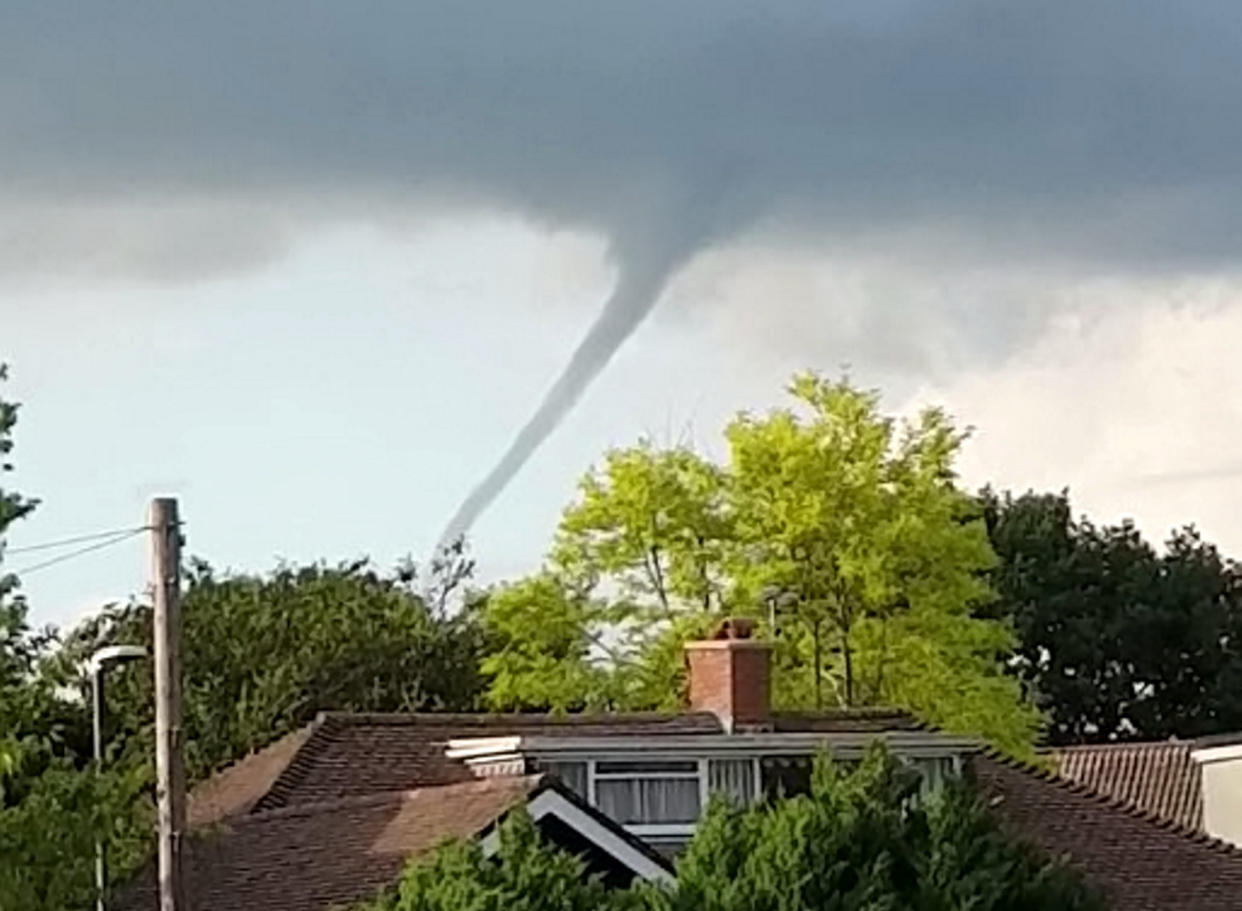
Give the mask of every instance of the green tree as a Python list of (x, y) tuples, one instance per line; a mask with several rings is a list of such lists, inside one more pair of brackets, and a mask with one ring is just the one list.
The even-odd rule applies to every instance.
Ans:
[(972, 610), (991, 596), (982, 574), (995, 562), (972, 501), (954, 486), (953, 461), (965, 438), (940, 410), (925, 410), (916, 422), (901, 427), (880, 413), (878, 395), (810, 374), (798, 375), (790, 390), (808, 414), (779, 409), (761, 418), (742, 415), (729, 428), (732, 486), (740, 546), (735, 576), (752, 601), (774, 592), (797, 633), (809, 641), (809, 654), (802, 656), (811, 678), (814, 705), (823, 705), (822, 681), (826, 675), (834, 686), (833, 702), (849, 706), (917, 695), (902, 690), (906, 639), (914, 637), (938, 646), (922, 650), (933, 659), (963, 646), (970, 655), (981, 648), (991, 666), (1010, 644), (997, 625), (973, 617)]
[[(27, 619), (27, 606), (18, 589), (19, 579), (4, 568), (5, 533), (12, 524), (30, 513), (37, 503), (4, 486), (4, 476), (14, 469), (10, 459), (14, 444), (13, 431), (17, 421), (18, 405), (0, 397), (0, 798), (4, 792), (5, 781), (15, 776), (19, 766), (28, 762), (27, 753), (35, 747), (29, 740), (32, 717), (36, 712), (34, 701), (26, 690), (43, 644), (38, 636), (32, 635)], [(7, 380), (7, 367), (0, 363), (0, 382)]]
[(0, 908), (27, 911), (67, 911), (90, 908), (95, 897), (95, 842), (105, 844), (114, 886), (146, 857), (154, 819), (149, 798), (150, 773), (141, 763), (112, 766), (106, 770), (80, 769), (62, 759), (45, 766), (39, 775), (25, 779), (22, 799), (0, 809)]
[(1049, 715), (1048, 738), (1055, 743), (1101, 742), (1119, 739), (1189, 738), (1242, 728), (1242, 567), (1224, 558), (1192, 528), (1177, 529), (1159, 554), (1130, 523), (1099, 527), (1073, 517), (1068, 493), (1011, 495), (985, 490), (982, 494), (991, 540), (1000, 560), (992, 581), (1000, 596), (997, 611), (1012, 619), (1020, 640), (1016, 671)]
[(846, 769), (820, 757), (815, 766), (810, 794), (742, 808), (717, 798), (678, 864), (676, 881), (669, 885), (638, 883), (625, 890), (607, 890), (569, 854), (543, 841), (525, 813), (515, 813), (500, 826), (500, 848), (495, 858), (486, 859), (478, 843), (451, 842), (410, 866), (397, 888), (361, 907), (360, 911), (556, 911), (591, 908), (660, 911), (975, 911), (1102, 911), (1104, 904), (1075, 870), (1010, 837), (964, 782), (951, 785), (932, 797), (919, 797), (917, 776), (877, 744), (856, 768)]
[[(27, 621), (27, 608), (13, 573), (0, 573), (0, 908), (28, 911), (57, 911), (88, 906), (94, 898), (94, 846), (97, 840), (104, 844), (114, 862), (122, 869), (142, 852), (145, 770), (133, 767), (102, 770), (89, 766), (89, 727), (84, 706), (67, 701), (41, 667), (56, 640), (51, 631), (32, 631)], [(12, 523), (30, 513), (37, 503), (3, 486), (3, 476), (9, 471), (18, 406), (0, 398), (0, 567), (4, 559), (4, 535)], [(6, 376), (0, 364), (0, 381)]]
[(724, 555), (733, 535), (726, 499), (724, 471), (684, 447), (660, 451), (644, 440), (632, 448), (608, 451), (601, 468), (588, 472), (579, 485), (579, 498), (563, 512), (552, 553), (552, 563), (587, 586), (607, 577), (625, 599), (667, 618), (680, 608), (719, 609), (727, 582), (723, 570)]
[(472, 607), (481, 620), (486, 646), (480, 669), (488, 682), (485, 701), (491, 710), (537, 709), (559, 712), (609, 706), (608, 674), (592, 656), (592, 632), (601, 622), (604, 606), (568, 588), (560, 578), (546, 572), (492, 590)]
[[(982, 614), (991, 597), (986, 572), (995, 564), (978, 503), (955, 486), (952, 466), (965, 437), (942, 412), (930, 410), (904, 425), (880, 413), (878, 395), (805, 373), (789, 389), (801, 408), (740, 416), (728, 427), (729, 461), (721, 467), (683, 449), (660, 452), (646, 443), (608, 453), (601, 467), (584, 477), (577, 499), (565, 511), (550, 554), (550, 567), (609, 607), (576, 614), (584, 638), (604, 644), (615, 703), (629, 708), (677, 707), (683, 683), (682, 642), (706, 632), (723, 613), (760, 614), (776, 648), (775, 690), (778, 703), (788, 707), (895, 704), (953, 730), (981, 734), (1010, 752), (1029, 755), (1040, 718), (1016, 679), (1004, 671), (1015, 641), (1007, 620)], [(529, 600), (522, 624), (533, 628), (539, 621), (538, 606)]]
[[(483, 687), (478, 673), (480, 633), (468, 617), (438, 617), (414, 589), (414, 579), (406, 570), (394, 578), (378, 574), (363, 561), (334, 568), (318, 565), (302, 567), (282, 566), (267, 576), (219, 576), (200, 560), (187, 570), (183, 600), (182, 650), (185, 680), (183, 699), (187, 774), (196, 779), (303, 725), (323, 710), (362, 711), (467, 710), (474, 707)], [(108, 608), (69, 635), (61, 659), (70, 666), (99, 645), (120, 642), (150, 643), (151, 608), (144, 603)], [(108, 688), (108, 710), (135, 750), (147, 751), (152, 718), (151, 681), (147, 675), (128, 675)]]
[(856, 768), (848, 771), (822, 758), (815, 764), (810, 794), (743, 809), (719, 800), (714, 803), (678, 866), (676, 888), (646, 893), (653, 911), (749, 911), (756, 908), (850, 911), (1085, 911), (1104, 907), (1076, 873), (1005, 834), (965, 784), (952, 785), (932, 797), (919, 800), (917, 776), (877, 744)]
[(494, 858), (486, 858), (478, 842), (452, 842), (439, 847), (428, 860), (412, 864), (395, 890), (359, 908), (358, 911), (544, 911), (606, 911), (640, 907), (632, 893), (607, 889), (597, 878), (588, 876), (580, 860), (545, 843), (527, 814), (515, 811), (499, 826), (499, 847)]

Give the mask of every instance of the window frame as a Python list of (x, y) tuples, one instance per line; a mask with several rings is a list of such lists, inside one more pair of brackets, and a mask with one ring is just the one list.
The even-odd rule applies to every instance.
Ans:
[(709, 763), (714, 759), (746, 760), (750, 765), (756, 794), (761, 793), (760, 757), (756, 755), (736, 755), (725, 757), (714, 757), (682, 755), (663, 755), (648, 758), (650, 762), (679, 762), (694, 763), (694, 768), (681, 771), (644, 771), (640, 769), (625, 771), (599, 771), (598, 765), (616, 762), (631, 762), (637, 765), (645, 761), (630, 754), (604, 754), (561, 761), (585, 761), (587, 768), (587, 802), (592, 808), (599, 809), (597, 782), (610, 780), (665, 779), (696, 780), (699, 792), (699, 818), (689, 823), (619, 823), (628, 831), (638, 836), (663, 837), (692, 835), (707, 808), (712, 794), (710, 786)]
[[(585, 802), (594, 809), (599, 810), (597, 782), (610, 780), (661, 779), (697, 780), (699, 792), (699, 818), (691, 823), (618, 823), (628, 832), (643, 838), (678, 840), (692, 837), (712, 797), (710, 767), (711, 761), (740, 760), (750, 763), (755, 801), (762, 802), (767, 796), (764, 786), (764, 760), (774, 757), (814, 757), (812, 752), (734, 751), (703, 753), (652, 751), (646, 754), (629, 751), (590, 753), (576, 750), (562, 753), (540, 753), (530, 757), (537, 763), (585, 764)], [(657, 763), (681, 762), (694, 764), (694, 768), (681, 771), (645, 771), (640, 768), (623, 771), (599, 771), (598, 765), (617, 762), (640, 765), (644, 762)], [(927, 756), (907, 757), (916, 765), (948, 758), (945, 770), (955, 777), (960, 776), (962, 763), (960, 755), (950, 754), (943, 757)], [(928, 769), (921, 769), (925, 784), (929, 782)]]

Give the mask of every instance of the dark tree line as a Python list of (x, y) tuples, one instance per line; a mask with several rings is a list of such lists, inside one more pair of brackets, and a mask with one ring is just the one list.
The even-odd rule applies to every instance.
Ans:
[(1016, 671), (1033, 691), (1046, 716), (1048, 741), (1058, 744), (1193, 737), (1242, 729), (1242, 569), (1188, 526), (1174, 532), (1161, 552), (1149, 544), (1131, 523), (1103, 527), (1073, 516), (1067, 493), (1011, 495), (983, 492), (989, 535), (1000, 562), (992, 577), (1000, 599), (996, 608), (1013, 619), (1019, 640)]

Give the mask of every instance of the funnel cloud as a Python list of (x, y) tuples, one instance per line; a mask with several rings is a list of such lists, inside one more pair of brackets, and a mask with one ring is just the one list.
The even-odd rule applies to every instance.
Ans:
[[(1204, 274), (1232, 270), (1242, 258), (1242, 66), (1242, 6), (1233, 0), (843, 0), (626, 0), (462, 0), (458, 2), (282, 0), (251, 4), (6, 0), (0, 38), (0, 281), (39, 281), (78, 270), (109, 280), (188, 282), (265, 267), (317, 227), (372, 218), (484, 211), (516, 215), (542, 227), (593, 234), (611, 244), (619, 271), (614, 293), (548, 395), (496, 468), (465, 502), (448, 531), (468, 526), (560, 420), (657, 301), (665, 282), (703, 248), (753, 240), (929, 266), (945, 294), (864, 301), (837, 321), (893, 327), (893, 335), (964, 341), (961, 359), (996, 357), (1039, 330), (1053, 311), (1043, 295), (1011, 306), (1001, 299), (963, 320), (956, 279), (974, 268), (1077, 271), (1086, 276)], [(725, 172), (729, 217), (681, 204)], [(821, 325), (833, 302), (815, 300)]]
[(438, 546), (443, 547), (465, 534), (572, 409), (586, 389), (656, 304), (676, 262), (672, 257), (660, 262), (651, 262), (640, 265), (622, 262), (614, 290), (561, 373), (495, 466), (469, 494), (445, 527)]

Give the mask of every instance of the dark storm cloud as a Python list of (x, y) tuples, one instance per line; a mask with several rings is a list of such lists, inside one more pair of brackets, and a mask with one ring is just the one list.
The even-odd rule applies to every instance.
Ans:
[[(8, 264), (54, 262), (83, 206), (148, 205), (186, 197), (323, 217), (372, 206), (487, 207), (606, 234), (620, 274), (613, 294), (544, 401), (450, 523), (446, 537), (467, 529), (562, 419), (691, 256), (760, 223), (768, 234), (841, 245), (892, 232), (922, 240), (924, 257), (965, 250), (967, 259), (1005, 258), (1031, 265), (1071, 259), (1096, 269), (1216, 267), (1237, 257), (1241, 243), (1242, 11), (1235, 0), (834, 0), (478, 0), (255, 0), (248, 2), (6, 0), (0, 17), (0, 199), (12, 211), (47, 211), (44, 222), (0, 215), (0, 236), (15, 236)], [(168, 275), (254, 262), (225, 219), (187, 233), (174, 218), (144, 257), (140, 231), (100, 231), (95, 253)], [(971, 325), (986, 346), (1007, 334), (1002, 303)], [(879, 325), (908, 326), (912, 306), (898, 302), (867, 314)], [(284, 248), (279, 230), (255, 232), (260, 251)], [(953, 324), (955, 309), (949, 298), (922, 318)], [(1015, 327), (1033, 325), (1023, 301)]]
[(424, 2), (397, 0), (352, 3), (281, 0), (249, 3), (7, 1), (0, 19), (0, 165), (10, 201), (146, 200), (184, 193), (269, 201), (303, 198), (510, 208), (547, 221), (598, 229), (623, 245), (688, 217), (681, 202), (723, 185), (709, 235), (727, 235), (762, 217), (780, 229), (831, 236), (926, 223), (1020, 258), (1059, 256), (1146, 264), (1219, 262), (1237, 256), (1241, 235), (1242, 7), (1226, 0), (1173, 4), (1163, 0), (974, 0), (834, 2), (699, 0)]

